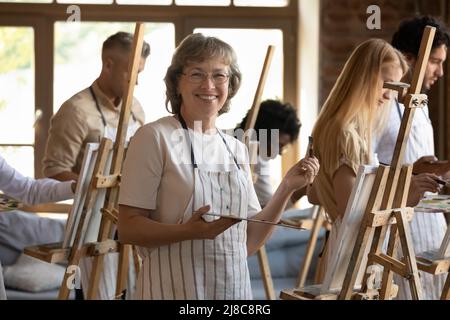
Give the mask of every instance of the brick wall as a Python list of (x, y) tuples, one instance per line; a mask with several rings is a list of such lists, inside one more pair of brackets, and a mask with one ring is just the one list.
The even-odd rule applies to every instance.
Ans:
[[(449, 24), (447, 13), (450, 7), (450, 0), (320, 0), (321, 5), (320, 12), (320, 31), (319, 86), (319, 106), (323, 104), (332, 88), (345, 62), (354, 48), (360, 43), (369, 38), (374, 37), (381, 38), (390, 41), (401, 20), (415, 16), (415, 12), (431, 15)], [(431, 110), (430, 115), (435, 131), (436, 154), (443, 159), (450, 159), (450, 142), (446, 138), (450, 132), (450, 114), (449, 110), (450, 98), (446, 92), (449, 81), (449, 71), (445, 76), (435, 85), (429, 93)], [(378, 5), (381, 10), (381, 30), (369, 30), (365, 24), (370, 15), (365, 12), (370, 5)]]

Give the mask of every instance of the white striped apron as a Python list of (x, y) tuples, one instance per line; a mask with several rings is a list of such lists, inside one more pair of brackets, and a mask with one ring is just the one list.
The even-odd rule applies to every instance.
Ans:
[[(213, 240), (189, 240), (162, 246), (153, 250), (140, 248), (140, 252), (144, 251), (143, 265), (138, 276), (135, 299), (176, 299), (203, 300), (252, 299), (252, 294), (247, 259), (247, 223), (243, 221), (232, 226)], [(199, 169), (195, 161), (193, 150), (191, 144), (191, 157), (194, 168), (194, 193), (188, 205), (180, 219), (180, 223), (185, 223), (191, 218), (192, 212), (205, 205), (211, 205), (211, 213), (230, 214), (247, 217), (248, 198), (247, 181), (246, 173), (241, 169), (234, 156), (235, 170), (214, 172)], [(220, 131), (218, 130), (228, 151), (233, 155)], [(180, 121), (187, 132), (184, 122), (180, 116)]]

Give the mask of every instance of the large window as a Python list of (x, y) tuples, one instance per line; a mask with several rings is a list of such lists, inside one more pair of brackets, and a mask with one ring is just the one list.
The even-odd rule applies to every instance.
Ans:
[(23, 173), (32, 176), (34, 175), (34, 127), (35, 118), (34, 87), (34, 36), (33, 29), (29, 27), (0, 27), (0, 68), (0, 153), (8, 162), (12, 164)]
[(231, 2), (231, 0), (175, 0), (175, 4), (180, 5), (184, 5), (203, 6), (207, 5), (210, 6), (229, 6)]
[[(101, 70), (101, 49), (103, 41), (109, 36), (119, 31), (125, 31), (133, 33), (135, 25), (131, 23), (120, 23), (88, 22), (76, 23), (56, 22), (55, 27), (55, 43), (54, 112), (58, 110), (62, 103), (76, 93), (90, 86), (99, 75)], [(151, 45), (151, 53), (146, 63), (145, 69), (139, 75), (139, 84), (135, 88), (135, 95), (143, 106), (147, 122), (156, 120), (168, 114), (164, 106), (165, 96), (165, 89), (163, 79), (175, 46), (175, 36), (173, 23), (146, 23), (144, 39)]]
[(234, 0), (233, 2), (235, 6), (261, 6), (276, 7), (280, 7), (287, 6), (289, 2), (289, 0), (270, 0), (266, 1), (258, 0)]
[(0, 2), (13, 3), (50, 3), (54, 1), (52, 0), (0, 0)]
[(116, 0), (116, 3), (120, 4), (124, 4), (143, 5), (170, 5), (172, 4), (172, 0)]
[(74, 4), (112, 4), (113, 2), (113, 0), (56, 0), (57, 3)]

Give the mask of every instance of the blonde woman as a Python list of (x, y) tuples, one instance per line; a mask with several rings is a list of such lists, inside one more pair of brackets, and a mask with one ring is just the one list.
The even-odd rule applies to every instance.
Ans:
[[(320, 165), (320, 170), (313, 184), (308, 193), (309, 200), (314, 203), (319, 203), (324, 206), (333, 224), (333, 228), (328, 241), (327, 249), (331, 248), (341, 221), (356, 178), (356, 173), (360, 164), (375, 164), (377, 160), (371, 149), (372, 140), (377, 133), (381, 131), (383, 122), (391, 96), (392, 92), (382, 87), (384, 82), (400, 81), (407, 70), (407, 65), (401, 53), (385, 41), (380, 39), (370, 39), (359, 45), (351, 55), (323, 107), (313, 130), (314, 146)], [(411, 184), (408, 200), (408, 205), (415, 206), (426, 191), (436, 192), (439, 186), (435, 180), (436, 176), (429, 174), (423, 174), (414, 177)]]

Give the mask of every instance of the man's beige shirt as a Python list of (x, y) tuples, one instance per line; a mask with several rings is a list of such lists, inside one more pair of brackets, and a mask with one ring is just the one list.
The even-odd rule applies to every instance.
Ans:
[[(105, 128), (101, 117), (89, 88), (86, 88), (66, 101), (52, 118), (43, 163), (43, 174), (48, 177), (67, 171), (71, 171), (78, 174), (80, 170), (84, 154), (85, 144), (92, 142), (99, 142), (104, 135)], [(100, 89), (95, 80), (92, 86), (102, 112), (105, 118), (107, 125), (112, 127), (117, 128), (119, 120), (122, 102), (117, 108), (106, 96)], [(140, 125), (145, 124), (145, 114), (138, 100), (134, 98), (131, 110), (133, 115)], [(130, 116), (130, 125), (133, 118)]]

